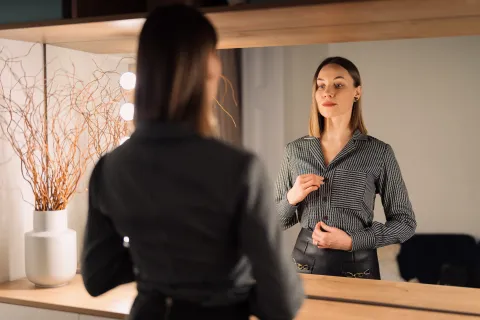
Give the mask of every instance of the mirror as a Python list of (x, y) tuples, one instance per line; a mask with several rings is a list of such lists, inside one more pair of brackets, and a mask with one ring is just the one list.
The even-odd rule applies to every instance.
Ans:
[[(243, 49), (243, 93), (242, 117), (244, 145), (254, 150), (266, 161), (273, 183), (279, 172), (286, 144), (308, 134), (308, 123), (312, 91), (312, 80), (316, 69), (323, 59), (330, 56), (343, 56), (353, 61), (360, 71), (363, 86), (362, 107), (368, 134), (391, 145), (401, 170), (416, 217), (417, 225), (415, 236), (403, 244), (391, 245), (378, 249), (381, 276), (383, 280), (404, 281), (461, 286), (479, 287), (480, 227), (477, 200), (480, 195), (479, 179), (480, 173), (475, 169), (480, 150), (476, 121), (480, 117), (476, 79), (480, 69), (477, 59), (480, 53), (480, 36), (326, 44), (301, 46)], [(385, 216), (380, 196), (376, 195), (374, 220), (385, 224)], [(300, 228), (298, 224), (286, 231), (288, 250), (292, 250)], [(356, 214), (347, 210), (346, 214)]]
[[(477, 139), (476, 123), (480, 116), (476, 75), (480, 74), (480, 64), (476, 61), (480, 54), (480, 36), (324, 44), (299, 46), (252, 48), (237, 50), (219, 50), (224, 66), (224, 73), (229, 82), (221, 82), (218, 100), (227, 112), (218, 107), (222, 138), (232, 143), (243, 146), (256, 152), (266, 164), (272, 185), (276, 182), (286, 144), (307, 135), (311, 96), (312, 77), (320, 62), (328, 56), (342, 56), (354, 62), (361, 74), (363, 91), (362, 98), (363, 115), (368, 134), (391, 145), (401, 170), (416, 217), (417, 226), (415, 235), (403, 244), (394, 244), (377, 249), (382, 280), (415, 282), (480, 288), (479, 262), (480, 258), (480, 221), (477, 202), (480, 197), (480, 172), (475, 168), (480, 149)], [(117, 81), (123, 72), (134, 71), (135, 54), (93, 54), (70, 49), (47, 46), (47, 59), (80, 65), (82, 77), (91, 78), (91, 71), (99, 66), (117, 71)], [(86, 214), (86, 193), (78, 193), (69, 204), (70, 227), (77, 231), (78, 247), (80, 253)], [(297, 224), (285, 231), (286, 250), (291, 253), (301, 227)], [(4, 154), (2, 172), (15, 171), (2, 183), (9, 191), (11, 181), (18, 180), (20, 173), (5, 165), (11, 155)], [(376, 195), (374, 220), (385, 224), (385, 215), (380, 196)], [(32, 66), (40, 67), (41, 53), (36, 51)], [(22, 221), (11, 215), (18, 223), (4, 223), (18, 229)], [(22, 211), (26, 208), (10, 206), (9, 210)], [(132, 95), (126, 94), (123, 103), (131, 101)], [(19, 188), (28, 193), (28, 186), (23, 184)], [(10, 264), (20, 263), (21, 256)], [(23, 244), (14, 244), (20, 251)], [(18, 198), (19, 194), (5, 195)], [(28, 49), (23, 46), (18, 52)]]

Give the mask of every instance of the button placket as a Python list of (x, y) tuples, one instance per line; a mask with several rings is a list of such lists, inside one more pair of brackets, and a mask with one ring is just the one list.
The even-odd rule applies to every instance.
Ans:
[[(322, 190), (321, 198), (322, 204), (325, 208), (329, 209), (330, 207), (330, 202), (331, 184), (331, 180), (326, 172), (324, 175), (324, 182)], [(324, 215), (320, 216), (323, 222), (327, 223), (328, 219), (329, 219), (326, 211), (325, 213), (324, 211)]]
[(323, 182), (324, 182), (322, 190), (321, 197), (322, 203), (326, 205), (327, 206), (329, 206), (329, 197), (331, 188), (330, 187), (330, 181), (329, 177), (325, 175), (324, 178)]

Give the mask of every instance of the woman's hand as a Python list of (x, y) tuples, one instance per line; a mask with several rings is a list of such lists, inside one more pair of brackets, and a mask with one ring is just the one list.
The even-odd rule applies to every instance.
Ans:
[(313, 174), (305, 174), (297, 177), (294, 186), (289, 190), (287, 194), (287, 198), (288, 202), (292, 205), (296, 205), (305, 199), (307, 195), (314, 191), (319, 189), (320, 185), (322, 185), (324, 178), (320, 176)]
[(312, 234), (313, 244), (320, 248), (324, 248), (348, 251), (352, 250), (352, 239), (347, 233), (340, 229), (326, 225), (324, 222), (318, 222)]

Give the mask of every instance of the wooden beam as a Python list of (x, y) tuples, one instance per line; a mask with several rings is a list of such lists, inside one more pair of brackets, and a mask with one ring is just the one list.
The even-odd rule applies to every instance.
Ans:
[[(332, 3), (322, 3), (293, 6), (262, 6), (246, 5), (205, 10), (207, 16), (217, 28), (220, 37), (219, 48), (234, 48), (268, 46), (300, 45), (324, 43), (434, 37), (476, 35), (480, 34), (480, 0), (369, 0)], [(91, 19), (77, 19), (70, 21), (58, 21), (36, 26), (28, 25), (3, 26), (5, 30), (0, 30), (0, 38), (45, 43), (95, 53), (135, 53), (137, 38), (145, 19), (142, 14), (116, 17), (107, 17)]]

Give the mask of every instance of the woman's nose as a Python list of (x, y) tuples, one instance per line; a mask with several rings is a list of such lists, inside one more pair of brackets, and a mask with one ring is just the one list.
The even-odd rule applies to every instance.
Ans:
[(326, 87), (324, 91), (324, 97), (332, 97), (334, 94), (334, 90), (330, 87)]

